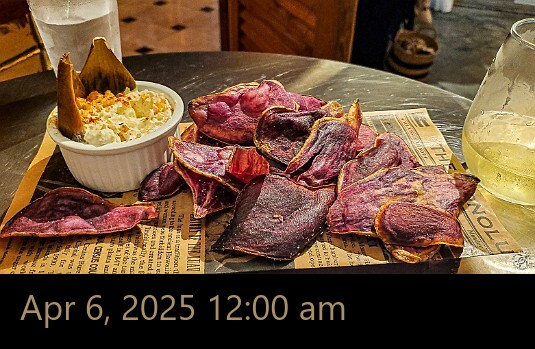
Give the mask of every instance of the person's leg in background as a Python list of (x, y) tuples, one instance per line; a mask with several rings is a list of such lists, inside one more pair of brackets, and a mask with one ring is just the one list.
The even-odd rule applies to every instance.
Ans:
[(415, 9), (415, 5), (418, 0), (360, 0), (358, 7), (353, 48), (352, 50), (351, 63), (357, 64), (369, 67), (383, 70), (385, 58), (390, 44), (394, 38), (398, 30), (402, 27), (406, 29), (412, 29), (414, 25)]

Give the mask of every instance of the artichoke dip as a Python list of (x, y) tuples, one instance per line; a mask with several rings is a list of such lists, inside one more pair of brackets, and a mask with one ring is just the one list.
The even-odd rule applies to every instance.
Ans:
[(93, 90), (86, 98), (75, 98), (83, 122), (82, 135), (82, 142), (88, 144), (99, 146), (111, 143), (133, 140), (153, 131), (167, 122), (173, 113), (173, 109), (170, 103), (163, 94), (148, 90), (127, 89), (123, 92), (115, 95), (108, 90), (103, 94)]

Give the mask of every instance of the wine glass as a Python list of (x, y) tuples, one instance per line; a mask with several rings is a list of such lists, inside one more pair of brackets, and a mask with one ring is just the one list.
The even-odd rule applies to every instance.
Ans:
[(469, 171), (481, 180), (480, 185), (495, 196), (507, 201), (524, 205), (535, 205), (535, 18), (526, 18), (513, 24), (508, 35), (502, 44), (486, 74), (473, 101), (464, 123), (462, 138), (462, 150)]

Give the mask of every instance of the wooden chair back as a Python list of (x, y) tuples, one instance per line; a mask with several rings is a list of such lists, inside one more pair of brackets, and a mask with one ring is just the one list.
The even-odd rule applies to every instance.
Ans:
[(245, 51), (277, 53), (322, 58), (350, 62), (355, 29), (358, 4), (358, 0), (339, 0), (333, 1), (315, 0), (219, 0), (220, 9), (221, 43), (222, 50), (233, 51)]
[(4, 81), (26, 75), (52, 69), (49, 59), (45, 51), (43, 43), (32, 18), (26, 1), (14, 0), (3, 0), (0, 12), (0, 81)]

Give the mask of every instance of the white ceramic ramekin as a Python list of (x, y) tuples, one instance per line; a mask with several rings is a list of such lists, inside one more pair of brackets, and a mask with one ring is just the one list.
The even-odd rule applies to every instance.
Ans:
[(179, 132), (178, 126), (184, 112), (184, 103), (180, 96), (170, 88), (160, 84), (146, 81), (135, 81), (139, 90), (147, 89), (152, 91), (164, 93), (169, 100), (174, 110), (170, 119), (163, 125), (154, 131), (134, 140), (109, 144), (101, 146), (96, 146), (73, 141), (60, 133), (55, 123), (51, 122), (52, 112), (47, 121), (47, 132), (59, 147), (61, 152), (70, 171), (76, 180), (87, 188), (103, 192), (124, 192), (138, 189), (142, 180), (152, 171), (171, 159), (171, 151), (168, 144), (168, 136), (175, 135)]

